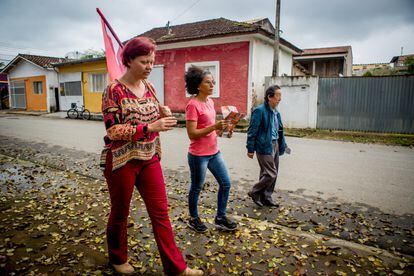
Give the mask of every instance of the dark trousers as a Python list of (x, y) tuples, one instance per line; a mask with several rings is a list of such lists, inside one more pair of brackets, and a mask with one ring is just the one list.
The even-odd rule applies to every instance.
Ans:
[(259, 164), (260, 168), (260, 172), (259, 181), (252, 187), (251, 193), (256, 195), (260, 195), (260, 199), (267, 201), (272, 201), (272, 195), (274, 191), (275, 186), (278, 174), (279, 166), (279, 147), (277, 141), (272, 142), (272, 154), (268, 155), (256, 154)]
[(180, 273), (185, 270), (187, 266), (181, 253), (176, 244), (168, 213), (168, 205), (164, 179), (158, 156), (154, 156), (151, 160), (146, 161), (136, 160), (132, 160), (122, 167), (112, 172), (112, 157), (110, 151), (107, 157), (106, 168), (104, 173), (107, 181), (111, 203), (111, 209), (107, 227), (107, 238), (109, 258), (111, 263), (116, 264), (122, 264), (127, 262), (127, 222), (134, 186), (137, 188), (143, 199), (152, 224), (154, 234), (165, 272), (169, 275), (175, 275)]

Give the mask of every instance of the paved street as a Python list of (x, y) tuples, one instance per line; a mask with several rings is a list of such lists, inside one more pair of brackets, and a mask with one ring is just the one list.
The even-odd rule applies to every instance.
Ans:
[[(199, 266), (209, 275), (278, 275), (282, 272), (287, 275), (352, 275), (385, 274), (412, 275), (414, 248), (414, 224), (411, 202), (413, 197), (410, 182), (412, 178), (413, 150), (408, 148), (358, 144), (287, 137), (294, 154), (282, 158), (281, 181), (274, 198), (281, 206), (277, 208), (258, 208), (245, 194), (257, 176), (258, 168), (257, 161), (248, 159), (244, 148), (245, 134), (237, 133), (232, 139), (220, 138), (220, 146), (231, 172), (233, 182), (227, 212), (241, 227), (234, 233), (218, 232), (213, 224), (217, 202), (217, 184), (210, 174), (207, 178), (199, 203), (200, 215), (207, 223), (209, 231), (200, 237), (185, 226), (188, 219), (187, 202), (189, 175), (186, 163), (186, 149), (188, 145), (185, 129), (179, 128), (162, 135), (164, 155), (162, 160), (171, 216), (177, 240), (191, 266)], [(0, 222), (0, 241), (0, 274), (10, 272), (24, 273), (29, 271), (37, 274), (64, 271), (78, 273), (112, 274), (105, 255), (105, 225), (109, 207), (107, 189), (101, 171), (97, 166), (104, 130), (102, 122), (84, 121), (5, 114), (0, 116)], [(161, 270), (159, 257), (154, 253), (155, 241), (139, 195), (135, 192), (128, 231), (131, 237), (130, 262), (143, 275), (159, 275)]]
[[(16, 153), (15, 148), (5, 152), (4, 144), (0, 145), (0, 222), (0, 275), (113, 275), (113, 271), (108, 263), (105, 230), (109, 207), (107, 190), (103, 180), (75, 173), (68, 166), (74, 163), (72, 157), (61, 158), (65, 150), (60, 148), (59, 155), (49, 156), (52, 163), (41, 165), (37, 159), (41, 154), (44, 162), (47, 155), (33, 143), (33, 147), (20, 143), (25, 148), (18, 158), (8, 156)], [(199, 210), (208, 227), (208, 231), (202, 234), (196, 233), (187, 227), (186, 199), (176, 198), (177, 194), (186, 195), (186, 186), (177, 186), (183, 179), (167, 177), (167, 191), (169, 196), (170, 216), (177, 244), (182, 251), (189, 266), (201, 268), (208, 275), (394, 275), (412, 275), (413, 258), (377, 248), (279, 225), (279, 222), (268, 217), (287, 213), (285, 208), (254, 211), (250, 202), (233, 202), (231, 215), (240, 227), (234, 232), (220, 231), (213, 225), (215, 206), (202, 201)], [(139, 275), (164, 275), (144, 203), (136, 192), (132, 200), (130, 217), (128, 221), (129, 261)], [(62, 160), (66, 169), (50, 167)], [(212, 195), (215, 187), (209, 186), (205, 194)], [(3, 141), (10, 146), (15, 142), (3, 137)], [(34, 148), (35, 155), (30, 155)], [(264, 212), (267, 218), (261, 216)]]
[[(409, 148), (330, 141), (287, 137), (287, 141), (292, 150), (292, 154), (281, 157), (281, 164), (278, 188), (283, 190), (294, 191), (299, 190), (308, 195), (316, 195), (326, 199), (334, 197), (341, 201), (351, 203), (356, 202), (379, 208), (381, 211), (397, 214), (414, 213), (414, 150)], [(105, 132), (102, 122), (61, 119), (3, 114), (0, 118), (0, 135), (17, 138), (28, 141), (45, 143), (98, 154), (102, 146), (102, 137)], [(256, 160), (251, 160), (246, 157), (245, 144), (245, 134), (236, 132), (232, 139), (220, 138), (220, 147), (229, 168), (232, 177), (241, 193), (245, 192), (258, 176), (258, 166)], [(163, 158), (162, 162), (165, 168), (182, 171), (187, 170), (186, 157), (188, 142), (185, 129), (179, 128), (167, 133), (162, 133)]]

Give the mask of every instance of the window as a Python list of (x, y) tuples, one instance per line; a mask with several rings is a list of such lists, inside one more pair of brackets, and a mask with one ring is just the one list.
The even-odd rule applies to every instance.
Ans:
[(34, 94), (41, 94), (43, 93), (42, 89), (43, 85), (42, 87), (42, 82), (33, 82), (33, 90)]
[[(186, 63), (185, 66), (185, 71), (187, 71), (189, 67), (193, 66), (191, 65), (197, 66), (211, 73), (216, 84), (214, 88), (213, 94), (210, 96), (217, 99), (220, 95), (219, 91), (220, 92), (219, 88), (220, 86), (219, 61), (210, 61), (206, 62), (196, 62)], [(187, 93), (186, 92), (186, 97), (190, 97), (191, 95)]]
[(103, 92), (105, 88), (107, 85), (107, 74), (105, 73), (97, 73), (93, 74), (89, 74), (89, 84), (88, 84), (90, 93), (91, 92)]
[(82, 96), (81, 83), (80, 81), (71, 81), (73, 82), (68, 82), (60, 83), (60, 90), (61, 96)]
[(10, 81), (11, 105), (12, 108), (26, 108), (26, 104), (25, 87), (25, 82), (23, 81)]

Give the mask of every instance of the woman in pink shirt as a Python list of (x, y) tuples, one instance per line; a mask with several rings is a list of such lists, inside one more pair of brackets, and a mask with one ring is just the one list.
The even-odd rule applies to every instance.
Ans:
[(186, 126), (188, 135), (191, 141), (188, 154), (188, 161), (191, 173), (191, 185), (189, 195), (189, 210), (191, 218), (188, 223), (189, 227), (198, 232), (204, 232), (208, 230), (206, 226), (199, 217), (197, 207), (199, 196), (203, 186), (207, 169), (212, 173), (219, 184), (217, 214), (215, 220), (217, 227), (227, 230), (236, 230), (237, 224), (226, 217), (226, 210), (231, 184), (229, 174), (223, 159), (217, 145), (217, 137), (216, 130), (221, 130), (224, 125), (224, 121), (215, 121), (216, 114), (213, 100), (208, 96), (212, 95), (215, 83), (213, 77), (209, 71), (203, 71), (200, 67), (192, 66), (187, 71), (185, 77), (187, 93), (194, 95), (189, 101), (186, 107)]

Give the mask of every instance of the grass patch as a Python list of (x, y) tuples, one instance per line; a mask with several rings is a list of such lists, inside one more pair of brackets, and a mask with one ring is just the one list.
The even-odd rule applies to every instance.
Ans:
[(343, 131), (326, 130), (316, 129), (286, 129), (285, 132), (286, 136), (301, 137), (319, 139), (334, 140), (345, 141), (349, 142), (362, 143), (368, 143), (390, 145), (399, 146), (414, 147), (414, 134), (390, 134), (365, 132)]

